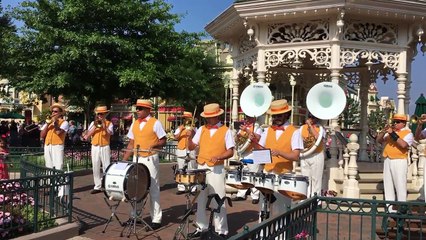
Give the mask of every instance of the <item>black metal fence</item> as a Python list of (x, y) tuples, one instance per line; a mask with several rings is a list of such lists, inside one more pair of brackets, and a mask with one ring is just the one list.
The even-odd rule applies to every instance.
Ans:
[(387, 201), (372, 199), (355, 199), (328, 197), (319, 197), (315, 196), (302, 202), (297, 206), (289, 210), (283, 214), (269, 219), (250, 228), (247, 225), (242, 232), (228, 239), (237, 240), (248, 239), (252, 240), (283, 239), (289, 240), (298, 239), (331, 239), (335, 240), (344, 239), (407, 239), (409, 240), (426, 239), (426, 203), (422, 202), (401, 202)]
[(21, 160), (12, 159), (9, 163), (13, 165), (13, 170), (19, 165), (20, 173), (20, 178), (8, 180), (0, 180), (1, 191), (0, 196), (0, 239), (7, 239), (47, 229), (57, 225), (56, 219), (63, 218), (67, 222), (72, 222), (73, 173), (50, 169), (40, 166), (31, 162), (31, 158), (35, 156), (23, 155)]

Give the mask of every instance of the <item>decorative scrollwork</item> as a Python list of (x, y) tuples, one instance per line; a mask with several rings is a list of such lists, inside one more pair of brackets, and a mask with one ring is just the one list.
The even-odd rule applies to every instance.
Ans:
[(397, 69), (399, 64), (399, 53), (393, 52), (385, 52), (373, 50), (362, 49), (360, 50), (356, 49), (352, 49), (342, 48), (341, 51), (341, 67), (350, 65), (355, 66), (359, 64), (359, 59), (365, 59), (369, 62), (373, 62), (384, 63), (385, 67), (393, 69)]
[(359, 20), (346, 20), (347, 27), (345, 29), (343, 38), (344, 40), (357, 41), (388, 44), (397, 45), (398, 43), (397, 39), (398, 33), (398, 26), (394, 24), (386, 23), (381, 23), (363, 22)]
[(256, 47), (257, 45), (256, 41), (254, 40), (249, 40), (248, 36), (244, 36), (241, 40), (239, 49), (240, 53), (243, 53), (248, 51)]
[(265, 51), (265, 66), (268, 68), (275, 67), (279, 65), (289, 65), (296, 61), (300, 61), (300, 59), (305, 59), (309, 55), (311, 60), (314, 66), (323, 67), (329, 67), (331, 58), (331, 48), (321, 48), (319, 49), (298, 49), (278, 51)]
[(268, 37), (267, 43), (270, 44), (300, 42), (316, 41), (327, 40), (329, 39), (329, 29), (328, 18), (326, 21), (322, 20), (314, 20), (306, 22), (294, 23), (288, 23), (272, 24), (268, 26)]
[(246, 66), (255, 65), (257, 65), (257, 58), (258, 56), (256, 52), (255, 54), (244, 56), (243, 58), (237, 59), (236, 60), (236, 69), (242, 69)]

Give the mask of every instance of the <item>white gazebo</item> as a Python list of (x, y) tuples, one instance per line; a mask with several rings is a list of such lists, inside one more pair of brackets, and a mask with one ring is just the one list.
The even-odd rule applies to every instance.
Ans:
[[(369, 100), (368, 95), (370, 84), (394, 78), (397, 83), (396, 113), (407, 114), (409, 102), (411, 62), (417, 51), (418, 43), (425, 44), (424, 29), (426, 25), (426, 1), (412, 0), (270, 0), (238, 0), (205, 27), (206, 31), (215, 39), (228, 45), (233, 59), (232, 90), (232, 120), (238, 120), (239, 96), (247, 84), (247, 71), (252, 76), (251, 81), (266, 82), (269, 86), (275, 99), (285, 98), (289, 101), (294, 98), (295, 115), (294, 124), (301, 123), (306, 112), (305, 97), (310, 88), (318, 82), (329, 81), (339, 84), (343, 88), (358, 86), (360, 92), (361, 110), (360, 124), (361, 132), (359, 139), (360, 148), (358, 160), (366, 160), (366, 135), (368, 131), (367, 109)], [(338, 126), (338, 119), (330, 119), (329, 125), (333, 132)], [(331, 164), (337, 166), (337, 160), (334, 156)], [(419, 49), (426, 51), (425, 45)]]

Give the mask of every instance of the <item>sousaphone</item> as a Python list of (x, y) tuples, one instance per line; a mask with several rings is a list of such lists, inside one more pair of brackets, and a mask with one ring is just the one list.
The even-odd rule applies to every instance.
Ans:
[[(264, 114), (269, 108), (272, 101), (272, 94), (267, 84), (260, 82), (256, 83), (253, 83), (246, 87), (242, 93), (240, 99), (240, 105), (242, 110), (247, 116), (254, 117), (258, 117)], [(242, 154), (247, 148), (250, 144), (251, 140), (249, 138), (245, 139), (241, 139), (241, 136), (237, 136), (236, 143), (237, 151)], [(255, 128), (260, 126), (256, 122)]]
[[(338, 117), (342, 113), (346, 106), (346, 96), (342, 88), (338, 84), (331, 82), (322, 82), (313, 86), (309, 91), (307, 95), (306, 101), (306, 105), (310, 113), (316, 117), (323, 120), (327, 120), (332, 119)], [(322, 137), (318, 137), (313, 146), (302, 151), (299, 157), (306, 157), (313, 153), (322, 141)], [(322, 136), (324, 133), (324, 128), (321, 126), (319, 136)]]

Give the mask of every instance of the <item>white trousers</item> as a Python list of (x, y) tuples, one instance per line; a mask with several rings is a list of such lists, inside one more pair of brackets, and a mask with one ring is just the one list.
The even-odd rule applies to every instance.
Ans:
[(53, 145), (49, 144), (51, 145), (46, 145), (44, 146), (44, 150), (45, 166), (48, 168), (53, 168), (53, 167), (58, 170), (62, 170), (63, 169), (64, 151), (64, 145)]
[[(160, 194), (159, 171), (159, 154), (155, 154), (147, 157), (138, 157), (138, 164), (144, 164), (148, 168), (150, 175), (150, 186), (149, 190), (150, 204), (150, 215), (152, 219), (152, 223), (161, 223), (162, 217), (162, 210), (160, 204)], [(143, 204), (139, 203), (141, 204), (137, 204), (137, 213), (142, 211)], [(133, 162), (136, 162), (137, 158), (135, 155), (133, 158)]]
[(301, 174), (309, 178), (309, 183), (307, 191), (307, 196), (308, 198), (314, 196), (314, 192), (315, 194), (316, 192), (319, 197), (321, 194), (322, 184), (322, 180), (324, 169), (324, 153), (322, 150), (321, 152), (312, 154), (309, 158), (301, 159)]
[[(180, 170), (187, 166), (187, 170), (190, 170), (197, 169), (197, 165), (196, 160), (191, 160), (188, 162), (186, 162), (184, 158), (186, 157), (186, 150), (184, 149), (185, 150), (176, 149), (177, 159), (178, 169)], [(185, 185), (181, 184), (177, 184), (177, 187), (178, 191), (184, 191), (186, 190)], [(195, 159), (195, 151), (190, 151), (189, 153), (189, 157), (193, 159)]]
[[(210, 167), (205, 164), (203, 165), (198, 165), (198, 169), (209, 169), (206, 174), (206, 188), (199, 193), (197, 204), (196, 221), (201, 231), (205, 231), (208, 229), (209, 221), (209, 217), (206, 211), (206, 206), (209, 194), (218, 194), (220, 198), (226, 197), (225, 190), (225, 176), (224, 165)], [(215, 231), (219, 234), (223, 234), (227, 235), (228, 233), (227, 213), (225, 204), (223, 204), (220, 210), (220, 213), (215, 213), (214, 217), (214, 221)], [(217, 208), (216, 200), (212, 200), (209, 208)], [(202, 188), (199, 186), (200, 190)]]
[[(244, 167), (243, 171), (248, 171), (251, 173), (257, 173), (262, 171), (262, 166), (258, 164), (248, 164)], [(260, 195), (260, 191), (257, 188), (253, 187), (254, 188), (250, 188), (250, 195), (252, 200), (258, 200)], [(248, 189), (239, 189), (236, 196), (239, 197), (245, 198), (246, 193)]]
[[(407, 159), (393, 159), (385, 158), (384, 163), (383, 177), (384, 187), (385, 200), (390, 201), (400, 201), (405, 202), (407, 198), (407, 172), (408, 166)], [(395, 210), (390, 209), (389, 211), (394, 212)], [(395, 195), (395, 190), (396, 192), (396, 198)]]
[(94, 189), (98, 189), (97, 190), (101, 189), (102, 181), (102, 176), (100, 167), (102, 163), (102, 172), (105, 173), (107, 167), (109, 166), (110, 162), (110, 147), (109, 145), (103, 146), (98, 146), (92, 145), (91, 150), (92, 168), (93, 172), (94, 184)]

